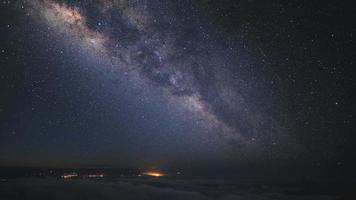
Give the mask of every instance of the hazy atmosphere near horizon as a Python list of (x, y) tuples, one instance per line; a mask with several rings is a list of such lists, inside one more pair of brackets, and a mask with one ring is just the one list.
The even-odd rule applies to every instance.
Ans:
[(260, 0), (1, 0), (0, 9), (0, 199), (239, 199), (356, 199), (356, 116), (355, 111), (356, 71), (355, 64), (356, 4), (346, 1)]

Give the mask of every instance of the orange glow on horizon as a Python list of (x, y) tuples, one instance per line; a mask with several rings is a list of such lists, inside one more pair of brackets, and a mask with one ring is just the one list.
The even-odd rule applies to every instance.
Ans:
[(144, 172), (143, 175), (147, 176), (160, 177), (164, 176), (164, 174), (163, 173), (155, 172)]

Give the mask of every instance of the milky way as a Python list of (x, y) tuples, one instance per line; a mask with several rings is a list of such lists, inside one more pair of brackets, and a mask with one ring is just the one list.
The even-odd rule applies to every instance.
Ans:
[(271, 146), (279, 143), (281, 139), (286, 140), (288, 133), (278, 121), (269, 116), (251, 102), (248, 95), (246, 84), (240, 81), (238, 74), (233, 74), (228, 70), (240, 65), (229, 53), (230, 49), (225, 47), (216, 40), (211, 40), (204, 23), (199, 24), (193, 21), (188, 25), (183, 24), (174, 13), (168, 3), (162, 13), (154, 12), (154, 2), (138, 1), (94, 1), (68, 4), (64, 2), (44, 0), (44, 1), (26, 1), (27, 12), (39, 22), (64, 35), (64, 40), (75, 42), (81, 47), (91, 50), (94, 57), (102, 55), (112, 63), (120, 72), (133, 77), (140, 77), (134, 80), (147, 84), (152, 84), (161, 89), (171, 98), (194, 115), (197, 124), (205, 129), (216, 133), (224, 138), (227, 143), (237, 147), (254, 145)]

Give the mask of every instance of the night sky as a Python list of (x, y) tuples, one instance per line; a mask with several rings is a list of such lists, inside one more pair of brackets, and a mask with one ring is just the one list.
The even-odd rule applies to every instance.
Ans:
[(304, 173), (309, 175), (315, 172), (322, 176), (355, 177), (356, 158), (355, 141), (355, 62), (356, 10), (352, 3), (316, 1), (199, 0), (195, 1), (135, 0), (90, 0), (84, 1), (66, 0), (2, 0), (0, 18), (0, 165), (5, 166), (33, 166), (76, 167), (97, 166), (172, 169), (184, 168), (229, 169), (238, 173), (250, 168), (264, 170), (282, 170), (295, 174)]

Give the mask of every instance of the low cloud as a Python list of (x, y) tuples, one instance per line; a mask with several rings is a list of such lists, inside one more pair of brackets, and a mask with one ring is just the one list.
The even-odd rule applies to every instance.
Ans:
[(171, 182), (159, 182), (153, 181), (149, 182), (121, 181), (114, 180), (110, 181), (71, 180), (69, 181), (53, 179), (23, 179), (21, 180), (11, 180), (5, 183), (1, 183), (0, 188), (0, 199), (5, 200), (30, 199), (43, 200), (41, 199), (62, 200), (76, 200), (80, 199), (91, 200), (112, 200), (116, 199), (141, 200), (148, 200), (152, 199), (157, 200), (163, 199), (176, 200), (210, 200), (214, 199), (223, 200), (246, 200), (251, 199), (255, 200), (280, 199), (302, 200), (313, 199), (320, 199), (325, 200), (334, 198), (330, 196), (314, 195), (289, 195), (277, 192), (269, 193), (252, 192), (245, 189), (243, 190), (239, 189), (231, 193), (221, 188), (226, 188), (223, 183), (219, 183), (212, 188), (204, 187), (193, 182), (185, 181), (178, 184)]

